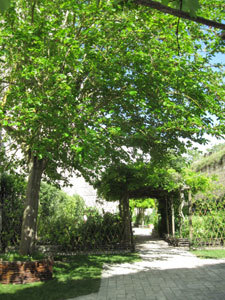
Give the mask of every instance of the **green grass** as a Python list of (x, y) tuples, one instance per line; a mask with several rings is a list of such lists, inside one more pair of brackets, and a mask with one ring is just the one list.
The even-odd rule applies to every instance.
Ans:
[(40, 260), (46, 258), (46, 256), (40, 253), (37, 253), (31, 256), (23, 256), (15, 252), (12, 252), (8, 253), (0, 254), (0, 260), (5, 261), (11, 261), (9, 262), (18, 261), (29, 261)]
[(193, 254), (200, 258), (204, 258), (217, 259), (225, 258), (225, 249), (216, 249), (214, 250), (197, 250), (191, 251)]
[(83, 255), (66, 257), (64, 256), (59, 256), (54, 258), (55, 260), (53, 270), (53, 280), (29, 284), (19, 285), (7, 284), (9, 285), (0, 285), (0, 299), (9, 300), (63, 300), (69, 298), (74, 298), (80, 296), (98, 292), (99, 288), (102, 269), (104, 263), (110, 264), (130, 262), (131, 263), (140, 260), (140, 257), (136, 254), (127, 254), (123, 255)]

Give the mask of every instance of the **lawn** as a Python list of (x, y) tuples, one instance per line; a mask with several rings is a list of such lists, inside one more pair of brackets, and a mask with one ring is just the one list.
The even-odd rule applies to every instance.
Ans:
[(204, 258), (217, 259), (225, 258), (225, 249), (213, 249), (211, 250), (195, 250), (191, 251), (193, 254), (200, 258)]
[(127, 262), (131, 263), (140, 260), (140, 257), (136, 254), (126, 254), (124, 255), (90, 255), (64, 256), (59, 256), (54, 258), (53, 276), (53, 280), (29, 284), (19, 285), (14, 285), (10, 284), (6, 285), (0, 285), (0, 299), (9, 300), (63, 300), (69, 298), (74, 298), (80, 296), (98, 292), (99, 288), (102, 269), (104, 263), (110, 264), (117, 263), (123, 263)]

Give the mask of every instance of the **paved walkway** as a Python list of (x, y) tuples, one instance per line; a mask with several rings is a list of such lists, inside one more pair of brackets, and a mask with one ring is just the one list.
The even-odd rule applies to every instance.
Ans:
[(139, 238), (137, 249), (142, 257), (142, 261), (131, 264), (127, 263), (115, 265), (105, 265), (102, 276), (100, 287), (98, 293), (78, 297), (72, 299), (81, 300), (121, 300), (125, 299), (130, 300), (189, 300), (225, 300), (225, 259), (221, 260), (207, 259), (200, 259), (183, 249), (171, 247), (164, 241), (160, 240), (147, 240), (143, 230), (139, 230), (138, 234), (142, 234)]

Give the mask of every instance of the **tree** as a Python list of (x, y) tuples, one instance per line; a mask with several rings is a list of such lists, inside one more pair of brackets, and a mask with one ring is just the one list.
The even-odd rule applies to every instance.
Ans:
[[(26, 159), (26, 163), (30, 166), (26, 197), (26, 206), (24, 214), (20, 252), (24, 254), (31, 253), (34, 245), (37, 217), (40, 184), (43, 173), (52, 180), (61, 179), (59, 169), (79, 169), (79, 164), (91, 166), (97, 164), (97, 158), (102, 152), (103, 140), (106, 147), (115, 147), (108, 142), (110, 135), (105, 129), (104, 125), (110, 120), (108, 115), (112, 106), (111, 101), (118, 98), (119, 94), (118, 88), (113, 91), (110, 85), (110, 81), (117, 76), (119, 81), (121, 75), (118, 72), (119, 60), (116, 56), (118, 45), (113, 50), (109, 50), (104, 38), (106, 26), (95, 14), (95, 5), (79, 2), (75, 6), (73, 2), (56, 2), (50, 5), (47, 1), (41, 3), (26, 1), (15, 1), (5, 15), (2, 25), (2, 48), (4, 73), (2, 83), (1, 124), (16, 143), (12, 146), (20, 145)], [(114, 65), (108, 59), (114, 55)], [(8, 37), (4, 41), (4, 33)], [(112, 39), (110, 34), (108, 42)], [(103, 57), (108, 53), (108, 58)], [(12, 52), (12, 46), (16, 51)]]
[[(170, 16), (165, 17), (158, 14), (149, 15), (142, 10), (118, 10), (109, 2), (103, 4), (98, 9), (96, 1), (55, 1), (53, 2), (12, 1), (11, 7), (5, 12), (1, 22), (1, 85), (0, 124), (15, 143), (11, 147), (20, 146), (24, 156), (20, 163), (29, 174), (24, 215), (20, 253), (25, 254), (32, 252), (35, 238), (40, 182), (43, 177), (53, 181), (61, 180), (63, 170), (77, 170), (87, 177), (94, 176), (106, 165), (114, 161), (130, 160), (129, 154), (122, 146), (141, 148), (152, 155), (172, 147), (178, 151), (183, 149), (185, 143), (180, 137), (203, 142), (202, 136), (205, 131), (220, 135), (222, 123), (214, 129), (211, 115), (215, 115), (223, 120), (223, 71), (218, 68), (209, 69), (210, 55), (220, 49), (219, 45), (214, 46), (210, 36), (195, 24), (187, 26), (193, 35), (188, 32), (186, 26), (180, 26), (181, 41), (180, 46), (181, 59), (177, 55), (176, 37)], [(196, 54), (196, 48), (201, 49), (198, 37), (193, 42), (193, 37), (203, 36), (209, 37), (206, 44), (209, 55)]]
[[(157, 10), (163, 13), (172, 15), (180, 18), (189, 20), (205, 25), (220, 29), (225, 30), (225, 24), (207, 19), (196, 15), (197, 12), (200, 7), (199, 2), (198, 0), (187, 0), (182, 1), (176, 0), (171, 3), (175, 6), (175, 8), (168, 6), (168, 5), (170, 1), (168, 0), (161, 0), (162, 4), (156, 1), (148, 0), (134, 0), (132, 2), (138, 5), (141, 5), (149, 7)], [(222, 6), (223, 4), (218, 1), (218, 5)], [(204, 13), (204, 9), (201, 9), (200, 12), (203, 11)], [(223, 34), (221, 38), (224, 38)]]

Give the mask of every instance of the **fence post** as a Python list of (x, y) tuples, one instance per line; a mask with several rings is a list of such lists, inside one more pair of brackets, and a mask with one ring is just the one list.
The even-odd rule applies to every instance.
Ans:
[(193, 231), (192, 216), (192, 196), (191, 189), (189, 189), (188, 192), (188, 197), (189, 213), (189, 237), (190, 243), (192, 243), (193, 235)]
[(175, 234), (175, 221), (174, 206), (174, 202), (172, 197), (171, 199), (171, 215), (172, 221), (171, 219), (172, 223), (172, 235), (174, 238)]
[(130, 214), (130, 227), (131, 241), (131, 251), (134, 252), (135, 250), (135, 246), (133, 234), (132, 220), (132, 216), (131, 207), (129, 208)]
[(169, 237), (170, 233), (169, 218), (168, 209), (168, 199), (166, 196), (166, 218), (167, 230), (167, 234)]
[[(2, 227), (3, 223), (3, 219), (2, 216), (3, 212), (2, 205), (2, 199), (0, 199), (0, 253), (2, 250), (2, 233), (3, 225)], [(0, 179), (1, 181), (1, 177)], [(1, 198), (1, 194), (0, 196)]]

